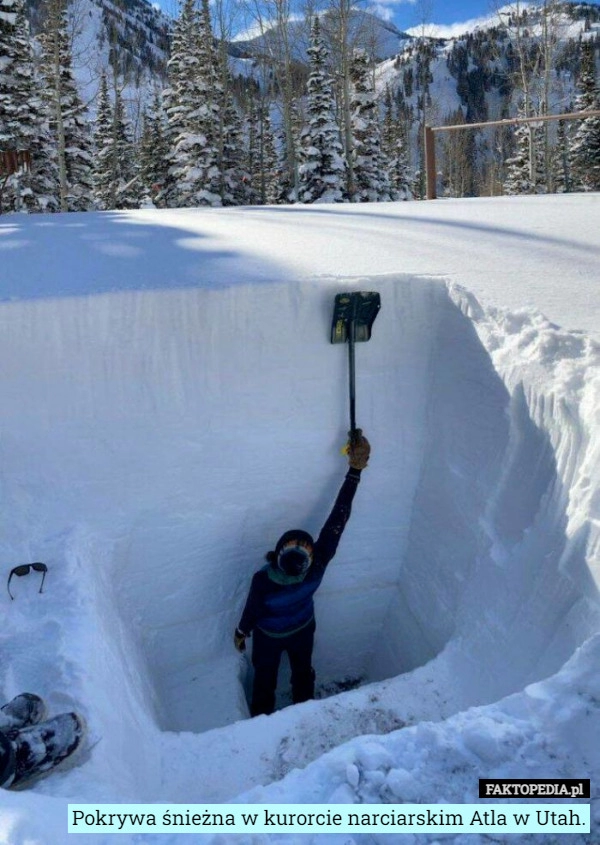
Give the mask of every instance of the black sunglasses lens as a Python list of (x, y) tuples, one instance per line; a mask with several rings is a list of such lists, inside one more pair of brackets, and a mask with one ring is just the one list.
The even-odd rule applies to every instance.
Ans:
[(34, 563), (30, 565), (34, 571), (41, 572), (47, 572), (47, 568), (46, 564), (42, 563)]
[(30, 570), (30, 564), (22, 565), (15, 567), (10, 574), (14, 574), (18, 576), (23, 576), (28, 574)]

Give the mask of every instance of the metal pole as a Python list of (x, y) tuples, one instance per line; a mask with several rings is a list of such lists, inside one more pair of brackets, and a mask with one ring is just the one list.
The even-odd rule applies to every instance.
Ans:
[(428, 200), (437, 199), (436, 182), (435, 139), (433, 129), (429, 126), (425, 126), (424, 132), (425, 134), (425, 156), (426, 178), (426, 195)]

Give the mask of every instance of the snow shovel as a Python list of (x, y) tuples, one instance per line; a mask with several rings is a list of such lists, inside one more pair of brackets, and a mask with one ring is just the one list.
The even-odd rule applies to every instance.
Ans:
[(356, 342), (367, 342), (370, 338), (373, 324), (381, 306), (379, 292), (353, 292), (349, 293), (336, 294), (335, 300), (331, 331), (331, 343), (348, 343), (349, 359), (350, 434), (351, 441), (356, 437), (355, 384), (355, 351), (354, 346)]

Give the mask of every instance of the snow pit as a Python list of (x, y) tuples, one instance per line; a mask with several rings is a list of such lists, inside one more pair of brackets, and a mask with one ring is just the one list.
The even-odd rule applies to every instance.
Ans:
[[(395, 676), (432, 660), (453, 636), (469, 580), (481, 556), (489, 553), (490, 539), (481, 527), (508, 448), (510, 398), (469, 320), (451, 300), (445, 287), (436, 281), (399, 279), (382, 293), (390, 312), (376, 323), (373, 341), (357, 348), (361, 422), (373, 440), (374, 458), (357, 494), (353, 517), (317, 598), (318, 631), (315, 658), (320, 697), (342, 688)], [(296, 319), (302, 354), (286, 336), (277, 355), (279, 372), (247, 362), (236, 384), (235, 375), (243, 356), (252, 355), (250, 337), (230, 338), (227, 380), (232, 402), (241, 395), (243, 406), (222, 416), (235, 431), (215, 431), (216, 448), (200, 460), (196, 475), (204, 479), (190, 512), (165, 513), (129, 531), (113, 552), (119, 572), (132, 574), (120, 583), (127, 608), (138, 618), (137, 632), (159, 702), (159, 719), (162, 729), (201, 731), (248, 717), (243, 687), (249, 685), (249, 665), (232, 652), (230, 639), (252, 574), (283, 530), (298, 525), (316, 534), (327, 515), (345, 471), (337, 446), (344, 442), (347, 352), (327, 345), (326, 321), (333, 295), (312, 288), (313, 309), (307, 304)], [(534, 463), (540, 465), (538, 487), (524, 494), (528, 504), (548, 487), (554, 470), (552, 449), (523, 424), (527, 454), (535, 448)], [(501, 504), (497, 509), (515, 538), (528, 514)], [(283, 326), (294, 319), (295, 303), (288, 292), (282, 291)], [(321, 443), (311, 421), (318, 415), (331, 421)], [(284, 663), (281, 674), (279, 706), (285, 705), (289, 673)], [(255, 463), (249, 471), (236, 452), (236, 439)], [(226, 507), (218, 512), (209, 503), (212, 497)], [(365, 280), (360, 287), (378, 287), (377, 280)], [(260, 456), (268, 455), (268, 466), (260, 466)], [(377, 472), (379, 481), (373, 490), (370, 480)], [(146, 580), (140, 566), (153, 572)]]
[[(373, 456), (357, 494), (351, 520), (316, 601), (318, 626), (315, 657), (320, 696), (401, 676), (426, 665), (434, 715), (493, 700), (555, 671), (598, 624), (597, 594), (588, 563), (596, 535), (587, 515), (593, 495), (584, 421), (579, 418), (589, 344), (529, 314), (486, 313), (469, 294), (435, 279), (395, 276), (205, 290), (131, 292), (17, 305), (29, 328), (23, 333), (18, 318), (7, 324), (3, 341), (30, 371), (31, 392), (25, 395), (15, 387), (9, 403), (14, 422), (5, 473), (19, 504), (10, 531), (30, 530), (31, 497), (58, 484), (60, 499), (47, 499), (35, 520), (40, 536), (51, 529), (73, 567), (84, 569), (115, 644), (107, 684), (116, 671), (162, 730), (201, 732), (247, 718), (248, 662), (233, 652), (231, 639), (252, 574), (283, 531), (296, 525), (318, 534), (346, 471), (339, 450), (345, 439), (347, 400), (347, 349), (327, 343), (333, 294), (344, 287), (380, 290), (383, 306), (370, 343), (357, 346), (358, 419), (373, 443)], [(376, 732), (428, 715), (427, 695), (419, 712), (400, 715), (386, 705), (369, 725)], [(24, 487), (17, 470), (25, 460), (39, 468), (34, 491)], [(561, 365), (573, 371), (552, 384), (557, 348)], [(446, 671), (453, 673), (452, 694), (444, 691)], [(286, 705), (283, 667), (280, 706)]]
[[(471, 688), (469, 704), (493, 700), (557, 669), (587, 634), (590, 577), (585, 561), (585, 531), (567, 536), (569, 484), (577, 467), (581, 433), (559, 401), (520, 381), (510, 386), (500, 377), (467, 312), (478, 304), (434, 281), (401, 279), (382, 284), (388, 312), (376, 326), (373, 341), (358, 347), (360, 420), (373, 441), (375, 455), (357, 494), (353, 516), (316, 601), (318, 626), (315, 654), (319, 696), (403, 674), (429, 662), (452, 641), (465, 641), (479, 679)], [(335, 455), (343, 434), (346, 352), (327, 347), (322, 338), (325, 320), (311, 326), (310, 305), (299, 317), (303, 351), (284, 364), (286, 342), (282, 345), (277, 376), (258, 366), (246, 387), (249, 428), (239, 436), (254, 466), (248, 473), (240, 460), (239, 478), (232, 484), (233, 466), (220, 470), (224, 450), (219, 447), (208, 485), (226, 508), (218, 515), (213, 509), (168, 519), (130, 534), (115, 552), (129, 570), (134, 561), (150, 561), (159, 592), (141, 597), (138, 586), (127, 596), (128, 605), (137, 601), (142, 646), (162, 708), (160, 719), (163, 729), (201, 731), (246, 718), (250, 665), (231, 653), (230, 639), (252, 574), (283, 530), (298, 525), (316, 534), (326, 516), (345, 470)], [(279, 706), (286, 705), (289, 674), (285, 661), (281, 669)], [(313, 290), (316, 312), (320, 303), (324, 319), (332, 295)], [(170, 548), (187, 549), (191, 551), (173, 565)], [(319, 415), (324, 432), (320, 443), (311, 422)], [(197, 567), (196, 585), (188, 599), (190, 569)], [(364, 279), (359, 286), (379, 289), (382, 281)], [(565, 462), (566, 477), (559, 476), (557, 460)], [(180, 573), (180, 589), (172, 583), (174, 570)], [(498, 671), (510, 655), (510, 671)], [(264, 399), (275, 407), (257, 408)], [(482, 588), (490, 603), (481, 605)], [(269, 466), (260, 466), (267, 452)]]

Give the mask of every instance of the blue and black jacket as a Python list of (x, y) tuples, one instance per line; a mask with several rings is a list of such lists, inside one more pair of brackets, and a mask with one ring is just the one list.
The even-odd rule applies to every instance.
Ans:
[(362, 472), (351, 468), (347, 473), (332, 510), (314, 545), (312, 564), (303, 580), (288, 579), (271, 562), (254, 574), (246, 604), (238, 628), (248, 636), (255, 627), (267, 634), (276, 637), (288, 636), (310, 624), (314, 618), (313, 596), (320, 585), (327, 566), (335, 554), (343, 531), (351, 513), (351, 506)]

